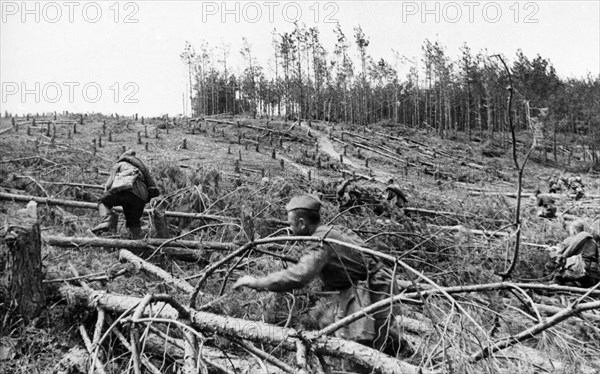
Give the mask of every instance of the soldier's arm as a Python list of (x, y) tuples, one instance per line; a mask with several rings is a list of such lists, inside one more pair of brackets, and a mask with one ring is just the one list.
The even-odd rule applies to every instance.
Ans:
[(269, 291), (282, 292), (289, 291), (293, 289), (301, 288), (317, 277), (322, 269), (326, 264), (329, 258), (329, 253), (325, 248), (310, 250), (299, 259), (298, 263), (291, 266), (286, 269), (272, 273), (264, 277), (258, 278), (242, 277), (243, 281), (239, 285), (239, 281), (233, 286), (237, 289), (240, 285), (260, 290), (265, 290)]
[(146, 185), (149, 188), (156, 188), (156, 185), (148, 169), (145, 164), (142, 163), (143, 167), (143, 168), (140, 169), (144, 177)]
[(565, 258), (568, 257), (569, 253), (567, 253), (567, 251), (571, 246), (573, 239), (573, 237), (567, 237), (567, 238), (563, 240), (564, 241), (560, 243), (555, 247), (557, 248), (556, 253), (557, 253), (557, 257), (561, 257)]
[(105, 191), (109, 190), (111, 187), (113, 183), (115, 177), (118, 171), (119, 167), (118, 163), (115, 163), (112, 168), (111, 172), (106, 182), (105, 187)]

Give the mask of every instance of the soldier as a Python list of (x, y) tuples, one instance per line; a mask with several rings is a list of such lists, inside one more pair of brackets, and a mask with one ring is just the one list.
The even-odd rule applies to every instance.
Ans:
[(118, 215), (111, 209), (115, 206), (122, 206), (126, 220), (126, 226), (130, 234), (131, 238), (137, 239), (142, 237), (141, 226), (141, 218), (146, 203), (160, 194), (158, 189), (147, 168), (141, 160), (135, 156), (135, 152), (132, 149), (124, 152), (113, 166), (111, 173), (105, 185), (105, 193), (99, 200), (99, 211), (102, 221), (92, 229), (93, 234), (98, 234), (109, 231), (116, 231), (118, 220)]
[(583, 184), (580, 176), (576, 176), (578, 177), (570, 177), (569, 180), (569, 188), (571, 193), (575, 200), (579, 200), (584, 197), (584, 186)]
[(555, 201), (552, 197), (545, 194), (541, 194), (541, 192), (538, 188), (535, 193), (536, 201), (536, 205), (538, 208), (537, 216), (544, 218), (549, 218), (551, 219), (556, 217), (556, 213), (557, 209), (555, 205)]
[(403, 209), (407, 203), (406, 197), (398, 184), (393, 180), (395, 179), (391, 178), (387, 181), (387, 186), (384, 191), (386, 200), (393, 206)]
[[(371, 256), (337, 243), (322, 242), (309, 247), (296, 264), (277, 272), (272, 273), (264, 277), (243, 276), (234, 284), (233, 288), (248, 287), (258, 290), (284, 292), (303, 287), (319, 276), (324, 285), (325, 291), (336, 291), (327, 302), (322, 304), (313, 315), (321, 329), (373, 303), (398, 293), (398, 288), (392, 271), (381, 262)], [(341, 226), (326, 226), (320, 222), (320, 213), (321, 201), (309, 195), (300, 195), (292, 198), (286, 207), (288, 214), (288, 221), (294, 235), (334, 239), (339, 241), (364, 247), (365, 243), (353, 231)], [(399, 349), (410, 350), (402, 342), (397, 332), (391, 328), (394, 317), (399, 311), (396, 305), (369, 315), (356, 321), (337, 331), (336, 336), (356, 341), (395, 356)]]
[(343, 181), (336, 189), (337, 199), (340, 204), (339, 210), (343, 212), (347, 211), (350, 213), (358, 213), (359, 211), (358, 206), (362, 205), (361, 199), (362, 195), (361, 193), (352, 182), (356, 180), (355, 178), (351, 178)]
[(354, 180), (355, 179), (351, 178), (349, 179), (343, 180), (340, 185), (337, 186), (336, 191), (338, 201), (342, 202), (346, 200), (349, 188), (350, 183), (354, 181)]
[(548, 186), (549, 184), (549, 193), (559, 193), (562, 189), (562, 187), (559, 180), (557, 175), (555, 174), (549, 181)]
[(574, 282), (578, 285), (587, 288), (594, 286), (600, 281), (600, 275), (599, 252), (598, 245), (595, 241), (592, 235), (584, 230), (586, 223), (582, 220), (577, 220), (572, 222), (569, 228), (569, 232), (570, 236), (561, 243), (556, 246), (550, 248), (551, 251), (550, 256), (554, 258), (554, 264), (556, 268), (556, 273), (554, 279), (556, 283), (562, 284), (570, 282)]

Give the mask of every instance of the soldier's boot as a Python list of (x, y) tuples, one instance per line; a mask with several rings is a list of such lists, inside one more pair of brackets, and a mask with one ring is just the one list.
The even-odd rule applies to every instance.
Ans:
[(134, 240), (143, 238), (143, 233), (141, 227), (137, 226), (139, 227), (128, 227), (129, 237), (130, 239), (134, 239)]
[(100, 234), (106, 232), (115, 232), (117, 228), (118, 218), (117, 214), (110, 209), (109, 207), (103, 204), (99, 204), (99, 213), (102, 219), (100, 223), (91, 230), (95, 235)]

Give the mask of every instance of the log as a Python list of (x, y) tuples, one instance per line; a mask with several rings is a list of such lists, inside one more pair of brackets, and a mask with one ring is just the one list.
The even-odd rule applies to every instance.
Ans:
[[(190, 320), (194, 328), (202, 332), (227, 336), (275, 346), (291, 351), (296, 351), (296, 342), (301, 340), (310, 342), (312, 348), (316, 353), (350, 360), (368, 368), (372, 368), (384, 374), (405, 374), (430, 373), (432, 372), (393, 358), (361, 344), (343, 339), (324, 336), (312, 339), (316, 332), (300, 331), (293, 329), (280, 327), (264, 323), (191, 310), (185, 308), (189, 313)], [(98, 291), (86, 292), (82, 287), (62, 286), (59, 291), (67, 300), (75, 300), (92, 307), (98, 306), (117, 313), (122, 313), (139, 305), (142, 299), (134, 297), (107, 293)], [(180, 314), (170, 305), (161, 302), (152, 310), (161, 312), (153, 317), (168, 319), (176, 319)], [(147, 318), (151, 309), (147, 307), (143, 312), (142, 316)]]
[[(113, 248), (123, 248), (134, 250), (149, 252), (154, 252), (156, 248), (161, 246), (161, 252), (173, 258), (181, 261), (206, 263), (207, 261), (205, 250), (221, 250), (228, 251), (236, 249), (240, 246), (235, 243), (208, 242), (165, 239), (148, 238), (143, 240), (134, 240), (114, 239), (95, 237), (67, 237), (48, 235), (44, 235), (41, 240), (48, 245), (60, 247), (76, 248), (80, 247)], [(256, 251), (275, 257), (280, 258), (286, 262), (297, 263), (296, 259), (270, 252), (257, 247)], [(282, 251), (285, 247), (277, 244), (268, 244), (267, 249)], [(261, 243), (256, 246), (264, 246)]]
[[(198, 251), (205, 250), (234, 250), (239, 248), (239, 244), (233, 243), (207, 242), (199, 241), (178, 240), (149, 238), (142, 240), (136, 240), (114, 239), (95, 237), (69, 237), (49, 235), (44, 235), (42, 239), (48, 245), (64, 247), (98, 247), (121, 248), (143, 250), (154, 250), (160, 246)], [(282, 250), (283, 246), (270, 243), (262, 245), (267, 245), (271, 249)]]
[(164, 280), (168, 284), (173, 286), (178, 289), (184, 291), (182, 292), (190, 293), (194, 291), (194, 287), (186, 281), (181, 279), (177, 279), (167, 272), (159, 267), (148, 262), (142, 259), (130, 252), (122, 249), (119, 253), (119, 261), (127, 261), (133, 264), (136, 268), (141, 269), (147, 272)]
[[(45, 198), (33, 196), (12, 194), (0, 192), (0, 200), (5, 200), (21, 202), (34, 201), (42, 204), (66, 206), (77, 208), (90, 209), (96, 210), (98, 208), (98, 204), (94, 203), (84, 202), (69, 200), (65, 200), (50, 198)], [(165, 211), (164, 214), (167, 217), (171, 217), (195, 219), (202, 219), (219, 221), (224, 222), (230, 222), (236, 220), (235, 218), (214, 215), (195, 213), (178, 212), (170, 211)], [(144, 213), (148, 214), (152, 212), (152, 209), (145, 209)], [(122, 207), (115, 207), (115, 211), (122, 212)]]
[[(553, 316), (564, 311), (564, 308), (559, 307), (550, 305), (535, 303), (535, 306), (539, 311), (548, 316)], [(581, 316), (592, 321), (600, 322), (600, 315), (590, 312), (581, 312)]]
[(14, 307), (16, 311), (15, 317), (20, 316), (27, 327), (33, 320), (38, 317), (45, 305), (45, 294), (42, 284), (43, 275), (42, 271), (41, 242), (40, 228), (37, 218), (37, 206), (36, 202), (29, 202), (26, 209), (9, 212), (5, 221), (5, 229), (3, 237), (7, 249), (6, 282), (8, 298), (6, 308)]
[[(294, 138), (289, 134), (285, 132), (275, 130), (256, 126), (245, 124), (244, 124), (240, 122), (239, 125), (243, 127), (250, 128), (262, 131), (266, 131), (280, 135), (290, 137)], [(227, 124), (235, 126), (237, 126), (236, 122), (221, 120), (205, 118), (205, 121), (215, 123), (223, 124)]]
[(388, 137), (389, 138), (395, 140), (410, 142), (421, 146), (425, 148), (428, 148), (428, 145), (407, 137), (403, 138), (397, 137), (392, 135), (386, 134), (380, 132), (376, 132), (376, 134)]
[(99, 247), (122, 248), (151, 251), (155, 250), (157, 246), (168, 246), (174, 248), (179, 248), (198, 251), (207, 249), (226, 250), (233, 250), (238, 248), (236, 244), (213, 242), (183, 241), (185, 240), (172, 241), (161, 239), (149, 238), (142, 240), (111, 239), (95, 237), (66, 237), (50, 235), (44, 235), (42, 240), (48, 245), (64, 247)]
[(403, 163), (406, 161), (393, 155), (390, 155), (386, 153), (372, 148), (361, 144), (356, 142), (352, 142), (352, 144), (356, 147), (362, 148), (390, 159)]
[(465, 213), (460, 213), (441, 211), (436, 211), (424, 209), (415, 208), (411, 207), (407, 207), (403, 208), (405, 212), (411, 212), (429, 215), (442, 215), (446, 216), (465, 217), (471, 217), (475, 216), (473, 214), (464, 212)]
[(465, 232), (471, 234), (486, 236), (509, 237), (513, 234), (507, 232), (499, 231), (491, 231), (485, 230), (469, 229), (461, 225), (451, 226), (447, 226), (429, 225), (432, 227), (443, 230), (456, 231), (460, 231)]
[[(104, 185), (100, 185), (81, 183), (62, 182), (40, 181), (36, 181), (41, 184), (58, 185), (74, 187), (87, 188), (104, 190), (105, 186)], [(30, 176), (22, 175), (14, 175), (15, 178), (20, 179), (24, 179), (31, 178)]]

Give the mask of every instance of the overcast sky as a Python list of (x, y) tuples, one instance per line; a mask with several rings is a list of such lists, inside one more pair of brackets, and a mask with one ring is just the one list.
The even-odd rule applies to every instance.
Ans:
[(460, 46), (466, 42), (474, 52), (485, 50), (490, 54), (502, 53), (512, 62), (519, 47), (531, 59), (538, 54), (550, 60), (561, 77), (583, 77), (590, 73), (596, 77), (600, 71), (600, 1), (305, 1), (290, 2), (282, 1), (227, 2), (217, 1), (88, 1), (26, 2), (1, 0), (0, 47), (0, 80), (2, 84), (1, 112), (32, 113), (50, 111), (98, 112), (147, 115), (180, 114), (183, 110), (183, 94), (186, 90), (187, 72), (179, 56), (187, 39), (197, 47), (204, 39), (218, 52), (221, 45), (229, 45), (229, 66), (239, 70), (243, 64), (239, 53), (243, 35), (250, 41), (254, 55), (266, 69), (273, 54), (271, 43), (273, 29), (280, 33), (292, 30), (294, 21), (318, 27), (324, 44), (329, 52), (333, 52), (335, 23), (339, 22), (351, 41), (354, 27), (360, 24), (370, 40), (368, 52), (375, 59), (383, 58), (396, 65), (393, 50), (407, 57), (420, 57), (424, 39), (437, 40), (444, 45), (449, 56), (457, 59)]

